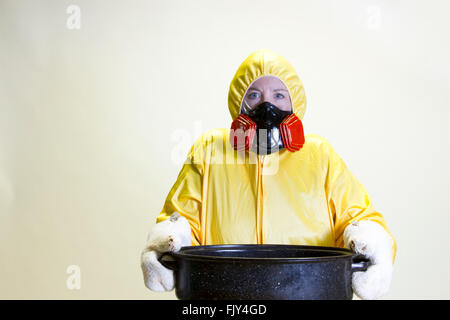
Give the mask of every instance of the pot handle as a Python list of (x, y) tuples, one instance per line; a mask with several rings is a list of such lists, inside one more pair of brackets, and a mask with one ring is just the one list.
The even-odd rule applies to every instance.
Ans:
[(352, 259), (351, 269), (352, 273), (355, 272), (366, 271), (371, 264), (372, 264), (371, 261), (364, 256), (362, 255), (354, 255)]
[[(165, 252), (161, 254), (161, 255), (158, 259), (159, 262), (165, 267), (171, 270), (175, 271), (178, 269), (178, 265), (177, 261), (173, 258), (172, 252)], [(166, 257), (171, 257), (167, 259), (162, 259)]]

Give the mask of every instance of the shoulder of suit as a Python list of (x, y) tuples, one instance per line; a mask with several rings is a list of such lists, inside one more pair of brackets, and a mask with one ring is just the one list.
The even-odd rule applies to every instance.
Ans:
[(227, 140), (229, 136), (229, 129), (223, 128), (214, 128), (216, 129), (211, 129), (203, 133), (203, 134), (193, 143), (197, 145), (201, 145), (205, 146), (210, 144), (214, 142)]
[(318, 147), (324, 147), (328, 148), (331, 147), (331, 146), (327, 139), (317, 134), (306, 134), (305, 137), (305, 144), (307, 144)]
[(215, 129), (211, 129), (205, 132), (198, 137), (193, 144), (191, 148), (189, 153), (189, 157), (192, 161), (197, 162), (201, 162), (205, 155), (215, 149), (219, 147), (223, 148), (224, 144), (228, 142), (229, 129), (221, 128), (217, 128)]

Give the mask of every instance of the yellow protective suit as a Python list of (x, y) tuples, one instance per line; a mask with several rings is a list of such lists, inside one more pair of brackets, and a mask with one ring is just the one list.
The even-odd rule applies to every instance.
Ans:
[[(214, 129), (202, 135), (193, 145), (175, 183), (169, 193), (157, 222), (165, 220), (175, 211), (186, 217), (190, 224), (192, 245), (233, 244), (293, 244), (343, 247), (343, 231), (352, 221), (369, 220), (379, 223), (390, 235), (383, 216), (375, 210), (365, 189), (349, 170), (330, 144), (323, 138), (314, 134), (306, 134), (304, 147), (295, 153), (285, 149), (263, 156), (248, 151), (238, 152), (233, 149), (229, 141), (230, 129)], [(275, 76), (282, 80), (289, 90), (294, 113), (301, 119), (305, 113), (306, 101), (303, 86), (293, 67), (284, 58), (269, 50), (259, 50), (254, 52), (241, 64), (232, 81), (229, 90), (229, 109), (233, 120), (239, 115), (242, 101), (246, 91), (253, 81), (262, 76), (269, 75)], [(395, 240), (391, 237), (394, 258), (396, 249)]]

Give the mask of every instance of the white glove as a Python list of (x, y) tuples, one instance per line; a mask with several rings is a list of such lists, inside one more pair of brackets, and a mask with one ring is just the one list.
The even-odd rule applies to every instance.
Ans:
[(191, 237), (190, 226), (186, 218), (179, 215), (176, 211), (167, 219), (154, 225), (149, 232), (147, 240), (147, 244), (141, 255), (141, 267), (143, 272), (144, 280), (146, 287), (153, 291), (161, 292), (173, 290), (175, 282), (174, 276), (174, 272), (164, 267), (158, 260), (162, 253), (170, 251), (171, 252), (178, 252), (182, 246), (189, 246), (191, 243)]
[(378, 299), (387, 293), (390, 287), (392, 276), (393, 268), (391, 239), (387, 232), (376, 222), (365, 220), (367, 221), (354, 222), (345, 228), (344, 235), (344, 246), (351, 249), (356, 253), (363, 255), (370, 260), (372, 264), (366, 271), (354, 272), (352, 278), (352, 282), (353, 290), (358, 297), (368, 300)]

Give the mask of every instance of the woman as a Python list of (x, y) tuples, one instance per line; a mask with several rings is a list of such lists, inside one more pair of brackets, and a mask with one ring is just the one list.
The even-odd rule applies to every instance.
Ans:
[(373, 207), (367, 192), (324, 138), (314, 134), (304, 135), (301, 120), (305, 112), (306, 100), (302, 84), (296, 72), (289, 62), (270, 50), (259, 50), (254, 52), (241, 64), (232, 81), (229, 90), (228, 105), (233, 121), (230, 129), (214, 129), (202, 135), (193, 145), (178, 177), (168, 195), (163, 208), (149, 234), (147, 245), (142, 254), (141, 261), (146, 286), (153, 291), (172, 290), (174, 285), (174, 273), (164, 267), (156, 260), (163, 251), (176, 251), (186, 245), (236, 244), (290, 244), (347, 247), (368, 257), (373, 263), (367, 271), (353, 273), (353, 288), (356, 294), (364, 299), (375, 299), (385, 294), (390, 286), (396, 243), (387, 228), (384, 218)]

